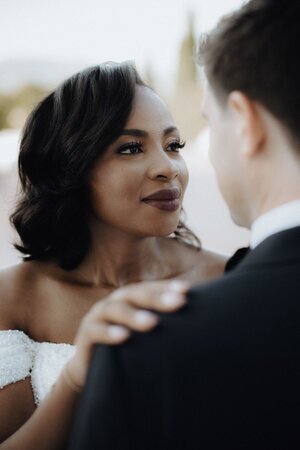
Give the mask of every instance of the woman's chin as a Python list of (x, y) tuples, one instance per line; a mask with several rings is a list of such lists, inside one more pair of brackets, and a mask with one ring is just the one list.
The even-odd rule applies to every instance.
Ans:
[(162, 226), (156, 226), (151, 230), (151, 234), (152, 236), (161, 237), (167, 237), (173, 234), (177, 228), (178, 224), (178, 222), (174, 223), (176, 224), (169, 224), (167, 227), (166, 225)]

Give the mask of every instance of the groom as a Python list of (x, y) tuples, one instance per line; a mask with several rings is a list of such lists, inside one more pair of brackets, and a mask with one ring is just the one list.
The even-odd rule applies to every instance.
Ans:
[(243, 260), (218, 280), (192, 289), (189, 293), (188, 307), (179, 313), (161, 317), (161, 326), (153, 333), (134, 337), (122, 347), (97, 346), (70, 444), (70, 449), (133, 450), (192, 450), (196, 449), (265, 450), (284, 450), (300, 448), (300, 124), (300, 1), (251, 0), (238, 11), (223, 20), (199, 45), (199, 61), (204, 67), (208, 83), (203, 109), (211, 130), (210, 157), (215, 169), (219, 185), (235, 223), (251, 228), (251, 248)]

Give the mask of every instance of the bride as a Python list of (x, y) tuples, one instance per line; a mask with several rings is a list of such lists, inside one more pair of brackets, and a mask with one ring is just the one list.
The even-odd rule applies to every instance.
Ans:
[(180, 219), (183, 198), (188, 180), (188, 173), (180, 151), (185, 145), (166, 105), (154, 91), (143, 83), (133, 65), (129, 63), (108, 63), (88, 69), (71, 77), (43, 100), (32, 112), (24, 128), (19, 157), (20, 196), (11, 220), (20, 237), (16, 247), (23, 255), (23, 262), (0, 272), (0, 435), (1, 449), (59, 449), (65, 447), (79, 393), (84, 385), (92, 348), (95, 343), (120, 344), (130, 337), (130, 330), (143, 332), (152, 330), (157, 323), (157, 316), (148, 310), (173, 311), (185, 304), (184, 294), (190, 283), (208, 280), (222, 274), (225, 262), (224, 257), (202, 249), (198, 240)]

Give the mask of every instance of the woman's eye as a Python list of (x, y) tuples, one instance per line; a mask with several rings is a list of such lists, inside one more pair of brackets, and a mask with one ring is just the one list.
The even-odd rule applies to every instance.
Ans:
[(172, 152), (179, 153), (179, 150), (185, 147), (185, 142), (183, 141), (175, 141), (173, 142), (172, 142), (168, 145), (167, 150)]
[(134, 143), (126, 144), (119, 148), (118, 152), (119, 154), (128, 155), (137, 154), (141, 152), (142, 150), (142, 144), (133, 142)]

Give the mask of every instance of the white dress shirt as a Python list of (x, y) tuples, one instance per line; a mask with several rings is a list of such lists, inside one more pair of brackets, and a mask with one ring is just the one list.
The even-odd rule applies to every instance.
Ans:
[(257, 219), (254, 222), (251, 227), (250, 244), (251, 249), (253, 249), (265, 239), (273, 234), (288, 229), (300, 226), (300, 198), (299, 200), (291, 201), (273, 209), (262, 215)]

